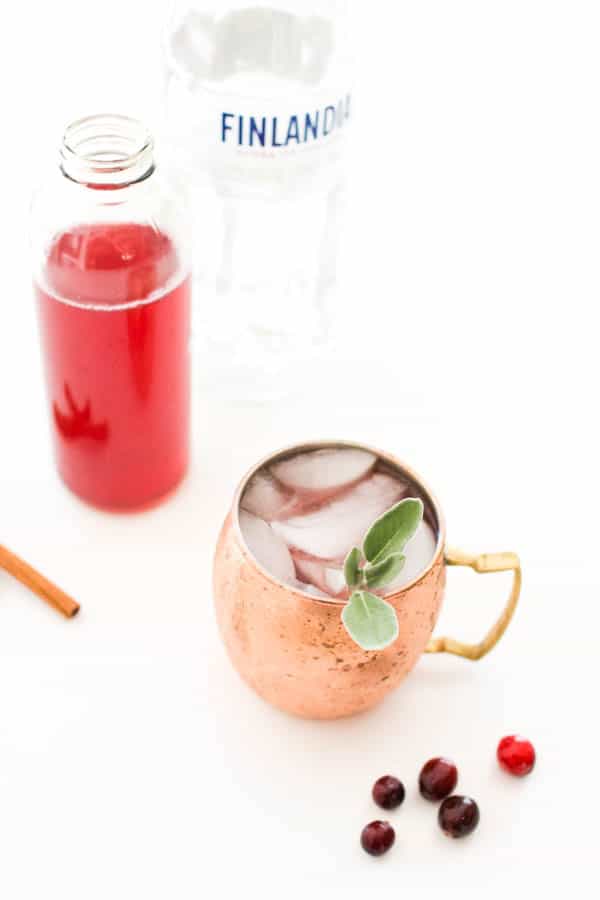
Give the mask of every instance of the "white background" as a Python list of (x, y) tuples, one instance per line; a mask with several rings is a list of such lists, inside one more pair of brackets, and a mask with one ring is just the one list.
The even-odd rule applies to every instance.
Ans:
[[(597, 331), (600, 139), (598, 104), (600, 72), (598, 3), (578, 0), (426, 0), (363, 4), (350, 185), (338, 302), (346, 318), (343, 344), (282, 363), (273, 389), (222, 379), (196, 354), (194, 459), (189, 481), (166, 506), (139, 517), (110, 517), (79, 504), (58, 482), (51, 459), (27, 255), (27, 214), (31, 187), (54, 158), (64, 124), (82, 114), (111, 109), (159, 123), (161, 88), (159, 40), (165, 4), (126, 0), (10, 4), (0, 36), (3, 298), (0, 323), (0, 539), (78, 596), (83, 608), (79, 619), (66, 623), (6, 576), (0, 578), (0, 893), (3, 898), (174, 898), (311, 895), (520, 896), (533, 889), (549, 897), (582, 884), (582, 896), (591, 896), (598, 821), (597, 659), (599, 626), (597, 380)], [(450, 657), (425, 657), (398, 691), (371, 714), (331, 724), (296, 721), (267, 707), (240, 682), (224, 655), (213, 620), (210, 569), (214, 542), (238, 479), (261, 455), (300, 438), (352, 437), (393, 451), (423, 474), (443, 502), (451, 542), (470, 550), (518, 550), (525, 570), (522, 604), (503, 643), (478, 665)], [(435, 810), (416, 795), (415, 780), (422, 761), (441, 752), (459, 762), (461, 788), (481, 803), (481, 828), (466, 842), (450, 842), (436, 829)], [(441, 628), (459, 637), (478, 638), (501, 606), (508, 580), (452, 571)], [(406, 780), (407, 802), (393, 817), (398, 842), (387, 858), (373, 861), (358, 846), (360, 827), (378, 814), (368, 798), (372, 780), (390, 770)], [(496, 769), (496, 740), (515, 729), (532, 737), (539, 762), (530, 779), (512, 780)]]

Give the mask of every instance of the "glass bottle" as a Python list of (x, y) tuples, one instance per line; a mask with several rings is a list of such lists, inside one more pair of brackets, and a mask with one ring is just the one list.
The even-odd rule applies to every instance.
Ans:
[(179, 0), (165, 38), (167, 123), (165, 138), (180, 171), (184, 172), (195, 196), (197, 251), (204, 261), (196, 268), (207, 296), (215, 299), (203, 305), (204, 333), (228, 346), (287, 347), (327, 336), (329, 295), (336, 281), (337, 242), (344, 197), (343, 151), (353, 114), (351, 99), (351, 23), (347, 0), (250, 0)]
[(190, 369), (189, 350), (190, 316), (189, 231), (185, 204), (174, 188), (161, 178), (154, 164), (153, 139), (139, 122), (119, 115), (97, 115), (72, 123), (65, 132), (60, 154), (60, 167), (35, 195), (32, 210), (32, 240), (35, 288), (57, 466), (64, 483), (83, 500), (105, 509), (117, 511), (137, 510), (156, 503), (178, 485), (187, 471), (189, 450)]

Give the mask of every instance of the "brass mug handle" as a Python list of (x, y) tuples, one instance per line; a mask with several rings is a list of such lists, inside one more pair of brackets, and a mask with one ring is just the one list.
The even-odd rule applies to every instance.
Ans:
[(447, 652), (476, 661), (486, 655), (502, 637), (512, 618), (520, 595), (522, 576), (519, 557), (514, 553), (489, 553), (473, 556), (459, 550), (447, 548), (445, 555), (445, 563), (450, 566), (468, 566), (478, 573), (489, 573), (505, 571), (513, 571), (513, 581), (508, 601), (500, 617), (482, 640), (476, 644), (466, 644), (447, 637), (432, 638), (426, 648), (425, 652), (432, 653)]

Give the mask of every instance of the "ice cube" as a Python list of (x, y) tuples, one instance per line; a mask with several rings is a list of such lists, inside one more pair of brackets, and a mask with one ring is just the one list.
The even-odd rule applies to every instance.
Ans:
[(241, 532), (248, 548), (255, 558), (268, 572), (281, 581), (288, 583), (294, 583), (296, 579), (294, 564), (290, 553), (282, 538), (275, 533), (267, 522), (248, 512), (241, 510), (239, 516)]
[(406, 558), (404, 565), (396, 579), (385, 588), (385, 593), (389, 593), (402, 587), (414, 579), (427, 568), (434, 556), (437, 540), (431, 527), (424, 520), (419, 526), (414, 536), (408, 543), (403, 551)]
[(376, 463), (376, 456), (365, 450), (350, 448), (332, 448), (303, 453), (275, 464), (270, 468), (277, 479), (291, 489), (303, 492), (336, 492), (366, 476)]
[(298, 549), (311, 556), (326, 560), (342, 562), (352, 546), (360, 544), (372, 522), (403, 497), (407, 489), (405, 483), (383, 473), (376, 473), (359, 483), (347, 493), (310, 514), (293, 517), (284, 522), (276, 521), (272, 523), (273, 530), (282, 537), (289, 547)]
[(277, 518), (284, 518), (286, 509), (291, 504), (291, 496), (268, 472), (259, 472), (250, 481), (243, 495), (240, 506), (245, 510), (267, 521), (271, 521)]
[(325, 560), (307, 558), (292, 553), (297, 575), (302, 581), (313, 585), (333, 598), (343, 592), (346, 586), (342, 567), (333, 567), (327, 564)]
[(293, 585), (296, 589), (309, 594), (313, 596), (327, 600), (333, 599), (330, 595), (324, 592), (312, 584), (305, 583), (301, 581), (296, 581), (294, 585)]
[(335, 568), (327, 567), (325, 570), (325, 581), (328, 591), (336, 595), (344, 591), (346, 585), (343, 570), (340, 568)]

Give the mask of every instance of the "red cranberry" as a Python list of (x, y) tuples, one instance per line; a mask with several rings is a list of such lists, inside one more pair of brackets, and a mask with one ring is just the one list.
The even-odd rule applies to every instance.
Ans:
[(453, 838), (461, 838), (471, 833), (478, 826), (480, 815), (477, 803), (470, 797), (454, 795), (445, 799), (441, 804), (438, 815), (438, 822), (445, 834)]
[(422, 768), (419, 778), (419, 789), (422, 796), (427, 800), (438, 802), (450, 794), (455, 789), (458, 778), (457, 769), (453, 762), (441, 757), (429, 760)]
[(503, 738), (498, 744), (497, 753), (497, 757), (500, 764), (506, 771), (515, 776), (524, 776), (530, 773), (534, 767), (536, 759), (536, 755), (533, 745), (526, 739), (518, 735), (512, 735)]
[(375, 856), (379, 856), (387, 852), (393, 846), (395, 839), (395, 832), (389, 822), (377, 820), (370, 823), (363, 828), (361, 835), (361, 844), (364, 850), (371, 855)]
[(405, 790), (403, 784), (395, 776), (387, 775), (378, 779), (374, 784), (372, 790), (372, 796), (375, 803), (385, 810), (392, 810), (401, 805), (405, 797)]

